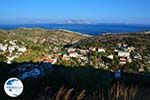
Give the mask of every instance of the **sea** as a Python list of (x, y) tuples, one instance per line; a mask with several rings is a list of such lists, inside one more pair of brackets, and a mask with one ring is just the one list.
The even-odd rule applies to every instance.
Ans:
[(122, 33), (135, 32), (139, 32), (150, 31), (150, 25), (128, 24), (18, 24), (12, 25), (12, 24), (10, 25), (0, 25), (0, 29), (11, 30), (16, 29), (21, 27), (28, 28), (43, 28), (53, 30), (61, 29), (68, 30), (81, 33), (89, 35), (98, 35), (106, 33)]

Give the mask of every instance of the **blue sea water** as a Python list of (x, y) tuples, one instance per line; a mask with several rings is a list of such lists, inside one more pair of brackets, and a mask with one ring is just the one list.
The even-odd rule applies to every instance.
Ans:
[(127, 24), (18, 24), (16, 25), (0, 25), (0, 29), (3, 29), (10, 30), (22, 27), (29, 28), (39, 28), (54, 29), (52, 30), (59, 29), (64, 29), (68, 30), (82, 33), (92, 35), (97, 35), (110, 32), (113, 33), (117, 33), (132, 32), (137, 32), (150, 31), (150, 25), (143, 25)]

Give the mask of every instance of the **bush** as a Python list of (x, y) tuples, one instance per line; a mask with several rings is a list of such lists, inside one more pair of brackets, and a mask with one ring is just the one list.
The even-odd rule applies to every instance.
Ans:
[(7, 60), (6, 56), (5, 56), (1, 54), (0, 55), (0, 62), (3, 62)]

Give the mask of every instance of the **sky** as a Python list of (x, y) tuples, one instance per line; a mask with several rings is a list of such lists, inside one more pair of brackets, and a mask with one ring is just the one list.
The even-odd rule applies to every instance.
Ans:
[(85, 22), (98, 23), (122, 23), (129, 24), (127, 23), (140, 24), (150, 24), (150, 0), (0, 0), (0, 24), (22, 24), (43, 23), (58, 22), (64, 20), (77, 20)]

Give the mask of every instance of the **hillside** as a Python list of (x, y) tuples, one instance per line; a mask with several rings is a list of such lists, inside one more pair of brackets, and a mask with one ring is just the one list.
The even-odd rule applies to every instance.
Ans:
[[(50, 53), (52, 49), (57, 48), (61, 49), (64, 45), (68, 44), (72, 44), (77, 42), (82, 39), (84, 39), (88, 36), (84, 36), (80, 34), (78, 34), (74, 32), (62, 30), (50, 30), (38, 28), (17, 28), (19, 29), (11, 30), (0, 30), (0, 50), (1, 50), (0, 54), (1, 58), (4, 58), (0, 61), (6, 61), (6, 57), (7, 59), (9, 54), (11, 57), (10, 59), (13, 61), (12, 59), (16, 59), (14, 60), (18, 62), (29, 61), (34, 61), (35, 59), (39, 59), (43, 56), (47, 55)], [(20, 47), (24, 47), (26, 49), (25, 52), (24, 52), (19, 55), (18, 54), (21, 52), (16, 52), (16, 49), (23, 49)], [(10, 52), (11, 50), (11, 54)], [(19, 56), (19, 59), (18, 57)]]
[(102, 47), (111, 49), (115, 47), (117, 43), (118, 44), (128, 44), (130, 46), (134, 46), (136, 47), (141, 51), (150, 49), (149, 46), (150, 48), (150, 43), (149, 38), (150, 40), (150, 34), (148, 33), (144, 33), (144, 32), (142, 33), (136, 33), (120, 34), (106, 34), (102, 35), (89, 38), (84, 39), (79, 41), (78, 43), (74, 44), (74, 46), (89, 47)]
[[(114, 71), (119, 68), (123, 68), (124, 69), (128, 72), (150, 72), (150, 34), (146, 32), (136, 33), (113, 34), (105, 34), (98, 36), (91, 36), (82, 35), (79, 33), (74, 32), (65, 30), (50, 30), (38, 28), (17, 28), (19, 29), (11, 30), (0, 30), (0, 43), (1, 41), (0, 48), (1, 52), (0, 53), (0, 61), (9, 63), (14, 62), (31, 62), (29, 61), (38, 62), (45, 61), (49, 62), (53, 64), (68, 66), (89, 66), (89, 64), (95, 68), (98, 69), (100, 68), (111, 71)], [(89, 49), (89, 54), (87, 54), (87, 49)]]
[[(96, 63), (95, 65), (98, 63), (102, 65), (103, 64), (108, 65), (109, 68), (113, 69), (122, 66), (122, 64), (120, 65), (119, 63), (124, 63), (123, 66), (129, 71), (134, 71), (138, 70), (140, 71), (144, 69), (145, 70), (149, 70), (150, 68), (149, 63), (150, 65), (150, 34), (146, 32), (137, 33), (139, 32), (135, 33), (131, 33), (119, 34), (104, 34), (99, 36), (91, 37), (81, 40), (77, 43), (74, 44), (74, 48), (80, 48), (84, 49), (85, 48), (89, 48), (91, 52), (91, 62), (94, 67), (93, 62)], [(120, 54), (122, 53), (126, 54), (126, 55), (119, 57), (119, 53)], [(94, 60), (98, 58), (98, 62), (94, 62)], [(124, 61), (124, 62), (120, 62), (122, 61), (119, 59), (123, 59)], [(94, 52), (97, 51), (97, 53)], [(125, 59), (126, 57), (128, 58), (126, 59)], [(127, 61), (124, 60), (129, 60)], [(126, 56), (128, 55), (128, 57)], [(104, 60), (104, 64), (103, 62)], [(110, 59), (107, 59), (108, 58)], [(130, 69), (132, 70), (129, 70)]]
[(4, 30), (0, 30), (0, 36), (1, 40), (8, 39), (15, 39), (25, 41), (31, 41), (38, 44), (39, 43), (41, 44), (50, 43), (59, 45), (60, 44), (72, 43), (76, 42), (81, 39), (83, 39), (86, 37), (72, 32), (60, 30), (51, 30), (36, 28), (17, 28), (19, 29), (11, 30), (7, 30), (9, 31)]

